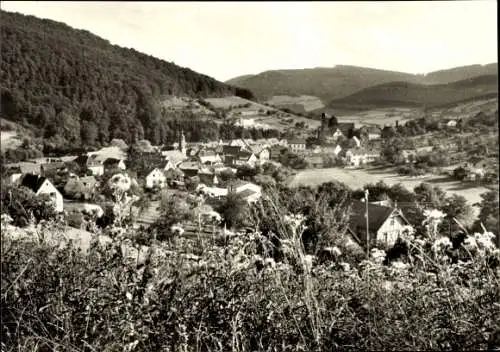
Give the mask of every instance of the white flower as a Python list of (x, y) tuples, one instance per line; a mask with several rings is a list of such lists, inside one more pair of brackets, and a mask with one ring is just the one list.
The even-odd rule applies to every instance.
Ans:
[(177, 225), (172, 225), (174, 226), (171, 226), (170, 230), (173, 232), (178, 234), (181, 235), (184, 233), (184, 229), (181, 227)]
[(350, 271), (351, 267), (350, 269), (350, 264), (348, 263), (342, 262), (338, 265), (340, 265), (344, 271)]
[(314, 257), (311, 255), (307, 255), (303, 257), (303, 264), (306, 271), (310, 272), (310, 271), (312, 268), (314, 260)]
[(381, 263), (385, 260), (386, 255), (385, 251), (375, 248), (374, 247), (371, 251), (371, 258), (372, 258), (374, 262)]
[(467, 236), (464, 241), (463, 243), (464, 247), (468, 250), (473, 250), (477, 248), (477, 246), (478, 246), (475, 238), (471, 236)]
[(273, 258), (266, 258), (264, 262), (265, 265), (268, 266), (272, 267), (273, 269), (276, 265), (276, 264)]
[(438, 251), (447, 249), (452, 247), (452, 243), (450, 239), (447, 237), (442, 237), (433, 242), (432, 249), (434, 252), (438, 252)]
[(325, 251), (327, 251), (331, 254), (337, 257), (341, 255), (342, 253), (338, 247), (334, 246), (335, 247), (329, 247), (325, 248)]
[(126, 297), (128, 300), (132, 300), (133, 297), (131, 293), (129, 292), (126, 293)]
[(393, 261), (390, 265), (396, 269), (402, 270), (407, 269), (409, 265), (404, 263), (400, 261)]
[(489, 232), (488, 232), (481, 233), (475, 233), (474, 236), (475, 239), (477, 244), (481, 249), (492, 250), (495, 248), (495, 244), (494, 244), (493, 240), (496, 236), (493, 233)]

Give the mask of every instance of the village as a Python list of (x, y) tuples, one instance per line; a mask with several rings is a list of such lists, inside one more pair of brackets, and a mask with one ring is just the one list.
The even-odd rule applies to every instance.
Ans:
[[(100, 193), (105, 185), (110, 190), (119, 189), (128, 194), (131, 188), (140, 189), (139, 196), (130, 198), (130, 217), (134, 226), (145, 228), (155, 223), (160, 216), (160, 199), (168, 194), (177, 194), (182, 197), (199, 196), (208, 201), (225, 199), (229, 193), (237, 194), (250, 204), (257, 202), (261, 197), (265, 186), (269, 184), (269, 178), (261, 178), (262, 182), (251, 182), (256, 169), (271, 168), (284, 170), (280, 177), (284, 183), (297, 170), (331, 167), (356, 169), (383, 164), (385, 159), (381, 156), (384, 130), (393, 127), (363, 126), (357, 129), (354, 123), (331, 121), (336, 118), (323, 114), (321, 124), (315, 135), (298, 133), (292, 138), (244, 139), (222, 140), (205, 143), (188, 143), (182, 131), (178, 132), (178, 141), (169, 145), (153, 146), (147, 141), (140, 141), (143, 147), (130, 161), (130, 148), (120, 139), (99, 150), (79, 155), (41, 158), (5, 165), (3, 176), (7, 184), (24, 186), (31, 189), (36, 195), (48, 195), (55, 205), (55, 210), (64, 216), (69, 226), (85, 228), (85, 218), (92, 214), (95, 219), (105, 216), (106, 210), (96, 203), (105, 204), (106, 197)], [(376, 217), (377, 223), (369, 224), (370, 230), (383, 239), (384, 247), (393, 245), (405, 226), (410, 225), (399, 208), (390, 203), (369, 202), (370, 212), (385, 215)], [(218, 226), (225, 222), (209, 205), (200, 214), (198, 221), (174, 225), (182, 234), (187, 228), (192, 235), (203, 230), (205, 223), (214, 225), (214, 221), (201, 221), (215, 216)], [(461, 176), (464, 181), (472, 181), (485, 175), (486, 163), (480, 158), (476, 163), (466, 161), (459, 168), (467, 174)], [(415, 164), (417, 157), (433, 152), (434, 146), (420, 146), (399, 151), (404, 165)], [(353, 214), (350, 232), (358, 245), (363, 246), (361, 238), (367, 229), (363, 219)], [(451, 121), (446, 124), (456, 128), (456, 121)], [(215, 231), (213, 225), (207, 231)]]

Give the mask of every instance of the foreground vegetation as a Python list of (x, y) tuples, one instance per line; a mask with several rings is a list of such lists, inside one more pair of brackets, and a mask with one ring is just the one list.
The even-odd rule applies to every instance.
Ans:
[[(500, 327), (500, 253), (493, 243), (493, 234), (486, 232), (465, 236), (460, 243), (437, 232), (441, 218), (428, 212), (424, 233), (416, 233), (410, 228), (400, 243), (388, 253), (374, 249), (369, 259), (339, 239), (343, 221), (328, 224), (333, 233), (314, 225), (322, 219), (307, 219), (287, 213), (271, 196), (258, 206), (272, 231), (189, 239), (174, 237), (164, 243), (153, 239), (144, 258), (133, 251), (136, 232), (116, 224), (111, 230), (113, 243), (99, 245), (97, 233), (88, 254), (80, 253), (76, 244), (65, 241), (62, 228), (56, 223), (42, 221), (27, 235), (17, 235), (6, 216), (2, 217), (2, 325), (2, 351), (51, 349), (62, 351), (230, 351), (394, 350), (472, 350), (490, 348), (497, 344)], [(322, 250), (311, 256), (304, 246), (303, 235), (313, 229), (323, 234)], [(336, 219), (342, 218), (334, 207), (329, 214)]]

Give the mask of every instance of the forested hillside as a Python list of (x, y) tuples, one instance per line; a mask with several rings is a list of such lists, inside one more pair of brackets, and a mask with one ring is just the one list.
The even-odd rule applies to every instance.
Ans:
[[(235, 95), (250, 99), (254, 97), (250, 91), (225, 84), (207, 76), (136, 51), (116, 46), (86, 31), (74, 29), (64, 24), (39, 18), (1, 11), (0, 15), (1, 31), (1, 65), (0, 73), (1, 95), (1, 117), (29, 128), (38, 137), (43, 137), (46, 147), (55, 148), (59, 146), (95, 146), (109, 142), (113, 138), (121, 138), (127, 141), (145, 138), (156, 144), (173, 139), (175, 131), (169, 130), (167, 120), (172, 119), (157, 103), (164, 97), (170, 95), (197, 97), (215, 97)], [(163, 35), (176, 35), (174, 32)]]
[(498, 76), (494, 75), (486, 75), (447, 84), (427, 85), (417, 84), (405, 82), (393, 82), (375, 86), (364, 89), (346, 97), (333, 100), (328, 104), (329, 108), (360, 110), (374, 108), (401, 107), (434, 107), (445, 106), (473, 100), (492, 98), (496, 97), (498, 93)]
[(330, 100), (339, 99), (359, 91), (374, 86), (394, 82), (406, 82), (416, 84), (444, 84), (485, 75), (492, 75), (497, 76), (498, 72), (496, 63), (485, 65), (475, 65), (465, 66), (444, 70), (435, 71), (424, 75), (406, 73), (345, 65), (338, 65), (334, 67), (325, 67), (302, 69), (280, 70), (267, 71), (256, 75), (245, 75), (228, 80), (227, 83), (250, 89), (258, 98), (263, 100), (282, 95), (297, 96), (303, 95), (319, 97), (326, 105)]

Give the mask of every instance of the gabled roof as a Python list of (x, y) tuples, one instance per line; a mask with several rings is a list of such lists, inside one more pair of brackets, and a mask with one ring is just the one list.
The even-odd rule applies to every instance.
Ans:
[(226, 155), (237, 155), (242, 149), (242, 147), (240, 146), (222, 145), (222, 153)]
[[(368, 224), (370, 232), (375, 232), (379, 230), (384, 223), (397, 209), (390, 207), (368, 203)], [(351, 200), (351, 208), (349, 222), (349, 226), (352, 231), (356, 232), (356, 229), (366, 231), (366, 219), (365, 215), (366, 211), (366, 203), (361, 201), (355, 200)], [(405, 218), (401, 215), (402, 219), (407, 222)]]
[(47, 178), (40, 176), (41, 175), (26, 174), (22, 179), (21, 185), (25, 187), (29, 188), (34, 192), (36, 193), (47, 179)]
[(172, 150), (174, 151), (167, 151), (162, 153), (165, 158), (169, 161), (176, 166), (182, 162), (183, 161), (187, 159), (187, 158), (182, 152), (177, 150)]

